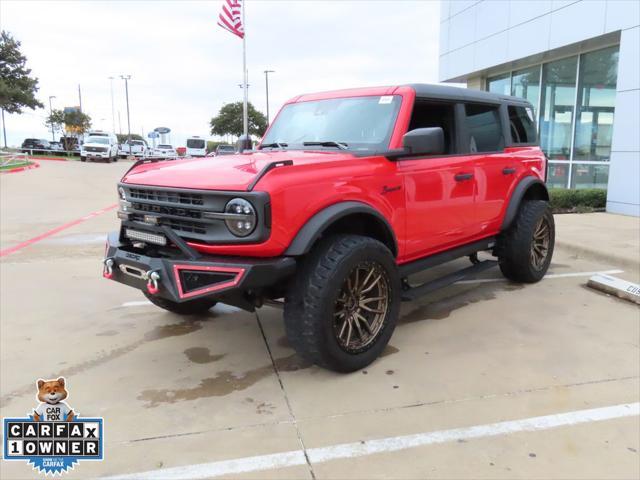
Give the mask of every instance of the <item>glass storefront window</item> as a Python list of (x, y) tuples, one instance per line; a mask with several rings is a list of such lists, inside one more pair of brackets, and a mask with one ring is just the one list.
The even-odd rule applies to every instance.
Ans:
[(490, 92), (505, 95), (510, 95), (511, 90), (511, 86), (510, 74), (506, 74), (487, 79), (487, 90)]
[(548, 188), (567, 188), (569, 169), (569, 163), (559, 163), (549, 162), (548, 166), (547, 183)]
[(524, 70), (514, 71), (512, 77), (511, 90), (510, 94), (516, 96), (527, 99), (534, 107), (534, 109), (537, 109), (539, 95), (540, 93), (540, 66), (535, 66)]
[(536, 112), (539, 144), (549, 160), (547, 176), (547, 185), (552, 188), (607, 188), (608, 176), (615, 108), (619, 46), (613, 46), (563, 59), (501, 74), (487, 79), (486, 90), (496, 93), (516, 96), (527, 99), (540, 112)]
[(617, 78), (618, 46), (583, 54), (581, 57), (578, 92), (578, 105), (574, 146), (574, 160), (608, 161), (610, 157)]
[(540, 143), (543, 150), (550, 159), (570, 160), (570, 154), (573, 116), (574, 112), (576, 71), (577, 67), (577, 56), (553, 62), (543, 65), (543, 81), (540, 120)]
[(608, 175), (609, 165), (603, 164), (586, 164), (574, 163), (572, 166), (572, 171), (571, 188), (600, 188), (607, 189)]

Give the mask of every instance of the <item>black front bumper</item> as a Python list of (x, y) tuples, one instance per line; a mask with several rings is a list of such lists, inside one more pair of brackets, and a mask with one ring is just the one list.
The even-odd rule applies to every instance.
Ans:
[(201, 256), (195, 259), (180, 255), (165, 258), (140, 254), (128, 243), (121, 242), (117, 231), (108, 234), (103, 273), (104, 277), (147, 292), (172, 301), (180, 303), (202, 298), (210, 298), (248, 310), (253, 310), (264, 290), (276, 286), (295, 272), (296, 262), (292, 257), (281, 257), (265, 259), (238, 257), (210, 256)]

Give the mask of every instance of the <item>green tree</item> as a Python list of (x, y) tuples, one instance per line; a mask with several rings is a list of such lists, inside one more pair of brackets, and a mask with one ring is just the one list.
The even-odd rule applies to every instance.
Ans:
[(34, 97), (38, 89), (38, 79), (30, 76), (32, 70), (26, 67), (26, 58), (20, 51), (20, 42), (16, 40), (7, 32), (3, 30), (0, 33), (0, 109), (10, 113), (22, 113), (23, 108), (43, 108), (43, 104)]
[[(118, 143), (122, 144), (126, 142), (128, 138), (128, 134), (116, 134), (117, 139)], [(146, 141), (141, 135), (132, 133), (131, 135), (131, 139), (134, 140), (141, 140)]]
[[(91, 120), (90, 116), (78, 110), (68, 110), (66, 111), (55, 109), (51, 113), (46, 119), (45, 124), (48, 128), (63, 134), (65, 133), (75, 135), (76, 137), (86, 132), (91, 126)], [(64, 145), (65, 150), (69, 150), (70, 145)], [(65, 135), (65, 139), (70, 138)]]
[[(217, 116), (211, 119), (210, 123), (211, 129), (211, 134), (220, 136), (231, 135), (238, 137), (243, 134), (243, 102), (235, 102), (224, 105), (220, 110)], [(261, 137), (267, 129), (267, 123), (265, 115), (260, 112), (249, 102), (248, 107), (249, 134)]]

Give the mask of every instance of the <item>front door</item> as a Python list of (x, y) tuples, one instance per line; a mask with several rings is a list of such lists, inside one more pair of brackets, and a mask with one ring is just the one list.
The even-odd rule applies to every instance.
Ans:
[(408, 261), (451, 248), (470, 240), (473, 235), (475, 182), (473, 157), (460, 155), (443, 156), (398, 161), (398, 170), (404, 177), (407, 213), (405, 254)]

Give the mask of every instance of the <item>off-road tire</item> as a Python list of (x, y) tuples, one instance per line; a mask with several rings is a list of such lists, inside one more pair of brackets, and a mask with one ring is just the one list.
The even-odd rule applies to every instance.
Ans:
[(81, 155), (80, 160), (82, 162), (86, 162), (86, 157), (82, 157)]
[[(335, 235), (322, 240), (301, 263), (285, 298), (284, 317), (288, 340), (300, 356), (322, 367), (339, 372), (352, 372), (366, 367), (382, 353), (394, 331), (399, 313), (401, 297), (401, 285), (394, 257), (385, 245), (372, 238), (355, 235)], [(342, 293), (347, 277), (363, 264), (369, 265), (382, 275), (386, 286), (387, 298), (384, 313), (379, 318), (377, 334), (371, 336), (371, 343), (356, 351), (347, 351), (345, 347), (340, 345), (334, 319), (338, 296)]]
[[(534, 283), (542, 279), (548, 270), (553, 254), (555, 238), (555, 225), (553, 216), (548, 202), (539, 200), (523, 201), (511, 227), (500, 236), (498, 243), (498, 255), (500, 268), (504, 276), (512, 281), (524, 283)], [(538, 267), (532, 259), (532, 245), (534, 241), (534, 234), (541, 221), (547, 224), (549, 231), (548, 245), (545, 258)]]
[(182, 303), (179, 303), (153, 295), (143, 291), (143, 293), (148, 300), (154, 305), (170, 312), (182, 315), (196, 315), (205, 313), (217, 303), (216, 301), (205, 299), (198, 299)]

